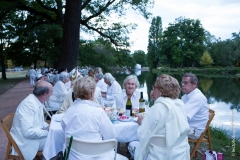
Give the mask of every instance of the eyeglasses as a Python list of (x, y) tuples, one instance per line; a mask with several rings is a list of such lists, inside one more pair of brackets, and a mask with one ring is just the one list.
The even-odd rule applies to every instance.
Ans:
[(182, 84), (187, 85), (188, 83), (192, 83), (187, 81), (182, 81), (181, 84), (184, 85)]

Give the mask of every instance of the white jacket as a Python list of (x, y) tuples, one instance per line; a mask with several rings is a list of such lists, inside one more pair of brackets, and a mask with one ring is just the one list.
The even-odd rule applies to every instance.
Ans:
[[(140, 125), (137, 132), (140, 142), (139, 146), (135, 149), (134, 160), (144, 160), (147, 155), (147, 159), (156, 160), (162, 160), (160, 159), (169, 160), (190, 160), (190, 155), (189, 151), (190, 151), (187, 134), (190, 129), (188, 124), (187, 119), (184, 108), (184, 105), (182, 101), (178, 99), (174, 99), (159, 97), (151, 108), (148, 112), (146, 116), (143, 120), (141, 126)], [(166, 148), (154, 147), (156, 146), (150, 147), (149, 142), (151, 135), (161, 135), (165, 136), (166, 140)], [(176, 143), (180, 136), (184, 136), (184, 141), (180, 144)]]
[[(10, 131), (10, 132), (12, 136), (19, 148), (22, 154), (26, 160), (32, 160), (35, 156), (38, 151), (40, 142), (40, 139), (46, 138), (48, 133), (46, 129), (48, 125), (47, 123), (42, 120), (44, 120), (43, 113), (43, 104), (39, 101), (35, 95), (31, 94), (25, 98), (19, 105), (14, 116), (12, 127)], [(14, 149), (12, 153), (12, 154), (17, 155), (17, 154)]]

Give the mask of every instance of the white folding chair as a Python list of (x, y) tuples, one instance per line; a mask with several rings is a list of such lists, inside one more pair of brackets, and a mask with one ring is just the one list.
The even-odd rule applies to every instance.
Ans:
[[(95, 142), (83, 141), (78, 139), (74, 137), (73, 138), (73, 139), (70, 152), (71, 152), (71, 150), (77, 153), (88, 156), (93, 156), (93, 157), (102, 155), (113, 150), (114, 148), (114, 160), (128, 160), (128, 158), (119, 154), (116, 153), (117, 149), (117, 141), (116, 139), (102, 140), (104, 141)], [(69, 144), (70, 138), (71, 137), (66, 137), (66, 147), (67, 149)]]
[(166, 148), (166, 140), (165, 136), (161, 135), (154, 135), (150, 138), (149, 143), (150, 145), (154, 145), (162, 148)]
[(57, 109), (49, 107), (48, 102), (45, 102), (43, 107), (44, 111), (47, 115), (44, 117), (46, 121), (47, 117), (48, 116), (49, 116), (51, 120), (53, 114), (55, 114), (52, 112), (56, 111), (55, 115), (56, 114), (59, 112), (59, 109)]
[[(150, 138), (149, 143), (150, 145), (154, 145), (162, 148), (166, 148), (166, 139), (164, 135), (154, 135)], [(184, 135), (181, 135), (175, 143), (174, 146), (178, 146), (179, 145), (186, 139), (187, 139), (187, 135), (186, 134), (182, 134)]]

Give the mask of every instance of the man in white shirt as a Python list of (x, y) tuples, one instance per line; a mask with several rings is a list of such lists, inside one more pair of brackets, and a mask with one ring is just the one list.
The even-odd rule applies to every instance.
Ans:
[(107, 85), (104, 81), (103, 76), (103, 74), (99, 73), (95, 75), (96, 85), (98, 87), (99, 87), (102, 93), (106, 93), (107, 89)]
[[(12, 127), (10, 131), (10, 133), (15, 141), (25, 159), (29, 160), (34, 158), (35, 157), (37, 152), (43, 150), (44, 145), (47, 137), (48, 131), (48, 125), (45, 121), (44, 123), (43, 107), (43, 103), (47, 101), (51, 95), (52, 93), (52, 85), (49, 83), (45, 81), (41, 81), (36, 84), (36, 85), (33, 91), (33, 94), (31, 94), (24, 99), (19, 105), (16, 110), (13, 121)], [(16, 152), (13, 147), (12, 152), (13, 155), (17, 155), (17, 152)]]
[(190, 139), (191, 138), (194, 139), (198, 139), (202, 133), (204, 131), (209, 118), (209, 110), (207, 100), (206, 98), (201, 91), (197, 88), (198, 82), (197, 76), (191, 73), (187, 73), (182, 76), (182, 92), (185, 93), (181, 98), (185, 105), (185, 109), (187, 116), (189, 125), (191, 129), (188, 135)]

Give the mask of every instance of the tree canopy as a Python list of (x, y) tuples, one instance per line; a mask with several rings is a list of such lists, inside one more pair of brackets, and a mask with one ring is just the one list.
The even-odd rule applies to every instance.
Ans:
[(162, 52), (168, 59), (169, 63), (171, 67), (178, 67), (176, 66), (183, 67), (189, 67), (189, 66), (193, 67), (197, 64), (198, 64), (200, 58), (205, 48), (204, 43), (205, 35), (205, 31), (200, 22), (200, 20), (189, 19), (181, 17), (180, 17), (175, 20), (175, 23), (170, 24), (167, 28), (163, 33), (163, 37)]
[[(26, 19), (32, 28), (41, 25), (56, 25), (62, 28), (63, 32), (63, 37), (53, 37), (53, 43), (52, 45), (58, 53), (51, 54), (56, 57), (54, 65), (56, 67), (66, 67), (71, 69), (78, 64), (79, 49), (79, 30), (89, 33), (89, 34), (96, 33), (100, 36), (108, 40), (118, 48), (123, 48), (129, 46), (129, 34), (136, 26), (136, 24), (127, 24), (122, 21), (121, 17), (126, 16), (127, 10), (131, 9), (149, 19), (150, 13), (146, 10), (154, 5), (154, 0), (135, 0), (131, 1), (127, 0), (108, 0), (104, 1), (96, 0), (67, 0), (65, 1), (59, 0), (0, 0), (0, 5), (4, 4), (6, 6), (1, 9), (0, 18), (12, 11), (19, 17), (23, 17), (22, 20), (26, 23)], [(34, 18), (31, 24), (30, 18)]]

